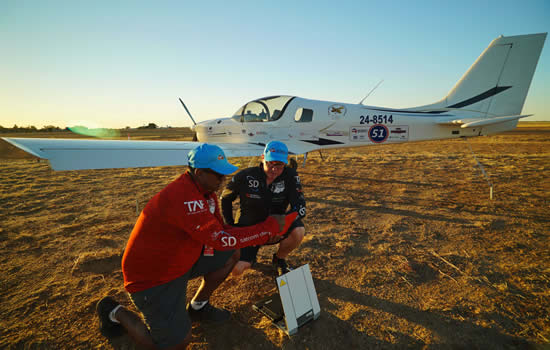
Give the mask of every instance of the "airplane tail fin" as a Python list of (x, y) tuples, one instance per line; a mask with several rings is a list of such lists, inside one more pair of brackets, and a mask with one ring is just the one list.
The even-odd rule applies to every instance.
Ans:
[(519, 115), (523, 107), (543, 46), (547, 33), (542, 33), (507, 37), (501, 36), (495, 39), (491, 43), (451, 90), (445, 98), (433, 104), (413, 108), (413, 110), (428, 110), (432, 113), (438, 109), (460, 109), (478, 112), (480, 117), (489, 117)]

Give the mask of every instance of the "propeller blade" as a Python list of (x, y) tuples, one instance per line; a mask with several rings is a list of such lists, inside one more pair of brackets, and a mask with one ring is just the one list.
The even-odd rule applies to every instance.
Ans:
[(196, 123), (194, 119), (188, 109), (180, 97), (179, 100), (187, 113), (192, 121), (195, 126), (196, 124)]

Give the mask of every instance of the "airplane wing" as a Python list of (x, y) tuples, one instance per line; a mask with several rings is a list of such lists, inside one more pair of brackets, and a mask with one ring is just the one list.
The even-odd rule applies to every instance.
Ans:
[[(75, 170), (121, 168), (187, 165), (187, 155), (190, 150), (196, 147), (199, 143), (190, 141), (147, 141), (79, 139), (27, 138), (1, 138), (9, 143), (37, 157), (49, 160), (51, 167), (55, 170)], [(216, 144), (223, 149), (227, 157), (239, 157), (258, 156), (262, 154), (265, 145), (261, 144), (229, 143), (220, 143)], [(287, 146), (291, 154), (301, 154), (320, 148), (316, 145), (308, 144), (304, 142), (288, 142)]]
[(512, 116), (507, 116), (484, 118), (468, 118), (448, 120), (442, 120), (438, 121), (438, 125), (460, 126), (462, 128), (476, 127), (481, 126), (497, 124), (522, 118), (532, 116), (530, 115), (516, 115)]
[(284, 140), (286, 141), (281, 141), (287, 146), (289, 153), (289, 155), (298, 155), (303, 154), (320, 149), (319, 145), (313, 143), (309, 143), (302, 141), (288, 141)]
[[(196, 147), (199, 143), (186, 141), (142, 141), (74, 139), (18, 138), (2, 138), (7, 142), (37, 157), (49, 160), (51, 167), (55, 170), (73, 170), (119, 168), (145, 167), (187, 165), (187, 155), (190, 150)], [(264, 147), (260, 145), (223, 143), (218, 145), (223, 149), (227, 157), (234, 157), (257, 156), (261, 155)]]

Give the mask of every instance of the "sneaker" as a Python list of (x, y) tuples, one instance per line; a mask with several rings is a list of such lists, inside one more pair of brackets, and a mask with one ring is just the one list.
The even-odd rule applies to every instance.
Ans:
[(213, 306), (208, 302), (199, 310), (194, 310), (189, 302), (187, 305), (187, 311), (190, 317), (193, 322), (208, 322), (219, 323), (227, 321), (231, 318), (231, 314), (228, 310), (217, 308)]
[(281, 259), (276, 256), (276, 254), (274, 254), (272, 260), (273, 267), (277, 270), (278, 276), (280, 276), (289, 272), (292, 270), (287, 264), (285, 259)]
[(110, 312), (117, 306), (120, 304), (112, 298), (108, 296), (103, 298), (97, 303), (96, 308), (100, 323), (100, 333), (104, 336), (108, 338), (112, 338), (120, 336), (125, 332), (124, 328), (119, 324), (111, 321), (109, 317)]

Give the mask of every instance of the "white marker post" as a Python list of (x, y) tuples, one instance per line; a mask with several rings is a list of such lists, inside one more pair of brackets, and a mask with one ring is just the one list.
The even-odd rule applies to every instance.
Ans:
[(465, 138), (465, 139), (474, 158), (478, 165), (488, 184), (490, 188), (490, 200), (493, 200), (493, 185), (490, 180), (487, 174), (484, 169), (484, 168), (475, 155), (471, 146), (468, 140), (468, 138)]

